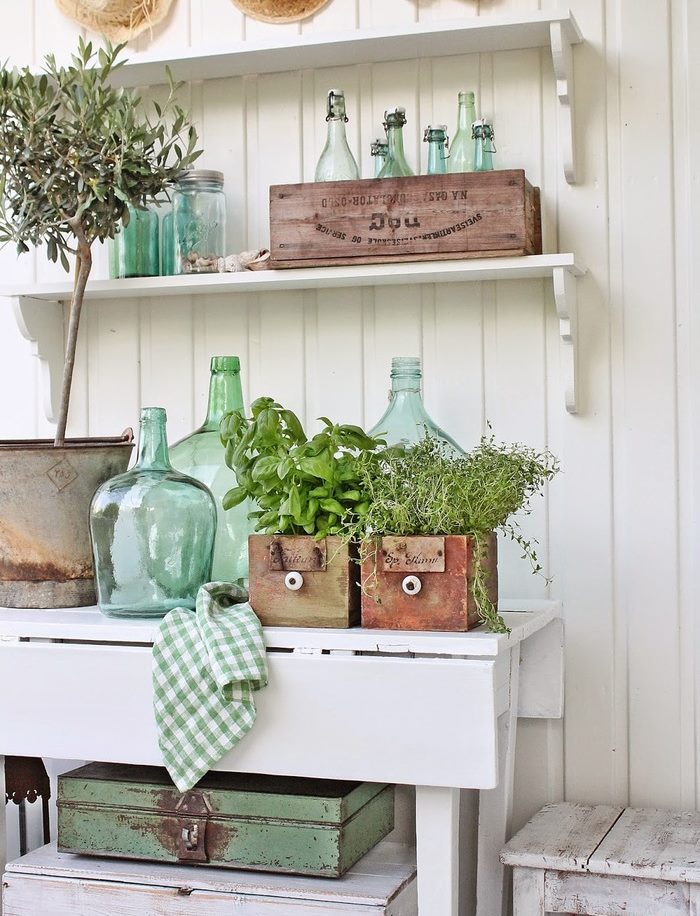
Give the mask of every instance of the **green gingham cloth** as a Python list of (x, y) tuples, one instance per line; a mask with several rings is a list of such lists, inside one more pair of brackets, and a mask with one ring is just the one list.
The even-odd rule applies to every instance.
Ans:
[(212, 582), (201, 587), (197, 596), (195, 612), (184, 608), (173, 609), (162, 621), (153, 648), (153, 666), (152, 673), (155, 719), (164, 763), (178, 789), (183, 792), (191, 788), (252, 728), (256, 717), (254, 692), (268, 684), (267, 664), (261, 624), (247, 601), (247, 593), (239, 587), (228, 583)]

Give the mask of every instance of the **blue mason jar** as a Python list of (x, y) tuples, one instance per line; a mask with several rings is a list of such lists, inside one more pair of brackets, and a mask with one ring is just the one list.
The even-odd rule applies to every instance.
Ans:
[(226, 223), (226, 203), (223, 188), (223, 173), (209, 170), (190, 170), (180, 178), (173, 196), (173, 211), (175, 242), (175, 272), (179, 274), (217, 272), (219, 258), (225, 257)]

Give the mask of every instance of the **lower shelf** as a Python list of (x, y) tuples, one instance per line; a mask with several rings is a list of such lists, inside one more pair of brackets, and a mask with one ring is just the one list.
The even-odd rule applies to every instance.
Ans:
[(137, 913), (158, 913), (164, 916), (227, 916), (233, 911), (242, 916), (273, 916), (278, 913), (287, 916), (355, 915), (416, 916), (416, 870), (411, 851), (395, 844), (381, 843), (340, 879), (300, 877), (194, 866), (168, 865), (95, 858), (58, 853), (53, 843), (8, 864), (4, 878), (3, 912), (18, 916), (69, 916), (76, 914), (108, 913), (112, 916), (133, 916)]

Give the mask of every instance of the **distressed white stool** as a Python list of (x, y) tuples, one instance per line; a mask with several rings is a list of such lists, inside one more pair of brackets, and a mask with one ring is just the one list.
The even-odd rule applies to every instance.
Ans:
[(628, 913), (637, 916), (700, 916), (700, 813), (571, 804), (558, 804), (545, 807), (506, 845), (501, 854), (502, 863), (513, 866), (514, 916), (542, 916), (547, 913), (588, 914), (595, 916), (615, 916)]

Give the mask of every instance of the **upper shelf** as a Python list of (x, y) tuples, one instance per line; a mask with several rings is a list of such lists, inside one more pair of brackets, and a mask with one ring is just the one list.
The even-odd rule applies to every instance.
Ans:
[[(551, 278), (557, 268), (579, 277), (584, 271), (576, 262), (573, 253), (513, 257), (359, 265), (196, 275), (89, 281), (84, 301), (127, 298), (143, 298), (180, 295), (258, 293), (281, 291), (366, 286), (419, 284), (514, 279)], [(20, 297), (49, 301), (70, 301), (72, 284), (60, 283), (55, 285), (36, 285), (22, 288), (0, 289), (0, 296)]]
[[(396, 285), (435, 284), (476, 281), (548, 279), (552, 284), (562, 340), (562, 368), (566, 409), (571, 413), (577, 413), (577, 306), (576, 281), (585, 271), (571, 253), (514, 257), (397, 263), (236, 273), (96, 281), (88, 284), (84, 301), (163, 297), (255, 293)], [(32, 342), (44, 372), (45, 412), (50, 421), (56, 421), (63, 363), (63, 303), (71, 298), (71, 283), (0, 289), (0, 295), (12, 300), (19, 329), (24, 337)]]
[(560, 30), (567, 45), (582, 42), (582, 35), (570, 10), (560, 12), (544, 11), (508, 16), (463, 17), (459, 19), (414, 24), (396, 29), (368, 29), (300, 35), (285, 33), (282, 39), (261, 41), (238, 41), (216, 49), (194, 52), (187, 48), (177, 55), (163, 56), (134, 53), (128, 64), (115, 75), (115, 82), (124, 86), (149, 86), (164, 82), (164, 67), (168, 65), (176, 79), (189, 81), (319, 68), (503, 50), (512, 50), (551, 46), (553, 25)]

